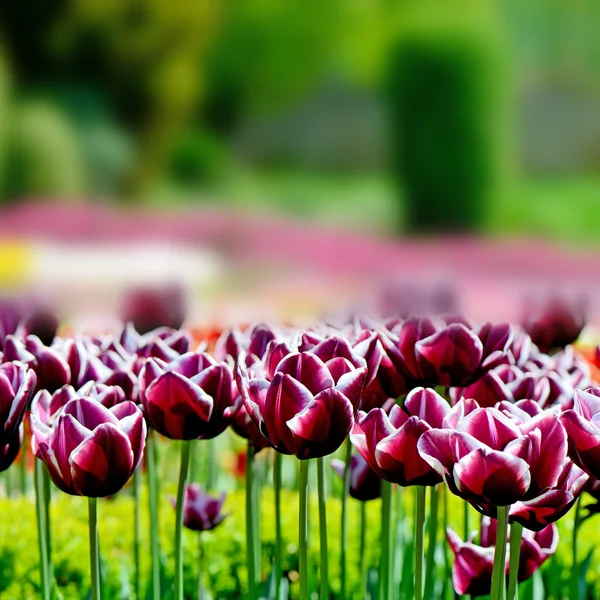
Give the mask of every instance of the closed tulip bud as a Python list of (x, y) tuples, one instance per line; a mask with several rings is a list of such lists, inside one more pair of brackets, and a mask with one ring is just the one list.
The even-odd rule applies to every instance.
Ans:
[(288, 354), (277, 366), (272, 381), (258, 377), (253, 377), (245, 370), (238, 368), (237, 375), (238, 387), (242, 395), (246, 409), (258, 428), (276, 450), (284, 454), (293, 454), (302, 459), (316, 458), (331, 454), (341, 445), (352, 427), (366, 377), (366, 367), (357, 368), (345, 358), (337, 357), (325, 362), (310, 352)]
[(417, 449), (417, 443), (424, 433), (440, 427), (450, 410), (447, 402), (432, 389), (418, 388), (409, 393), (403, 407), (394, 404), (388, 416), (383, 409), (373, 409), (369, 413), (359, 412), (351, 436), (351, 441), (374, 471), (382, 478), (402, 486), (419, 485), (435, 485), (442, 480), (441, 475), (421, 457)]
[(52, 392), (69, 383), (71, 378), (70, 368), (67, 362), (55, 348), (47, 347), (35, 336), (29, 336), (22, 341), (13, 336), (9, 336), (5, 339), (4, 350), (4, 361), (18, 361), (23, 362), (30, 366), (37, 375), (37, 390), (45, 389)]
[(185, 296), (183, 288), (172, 285), (161, 288), (139, 288), (130, 290), (124, 300), (121, 313), (124, 322), (131, 322), (137, 331), (144, 334), (162, 327), (167, 327), (175, 329), (179, 329), (183, 323), (185, 316)]
[(554, 298), (544, 304), (528, 307), (522, 320), (523, 329), (529, 334), (532, 340), (542, 352), (547, 352), (564, 347), (576, 341), (585, 325), (585, 318), (584, 301), (568, 302), (564, 299)]
[(22, 424), (26, 411), (29, 406), (36, 384), (36, 374), (24, 364), (17, 362), (9, 362), (0, 365), (0, 471), (8, 468), (16, 457), (20, 448), (22, 437)]
[(31, 423), (37, 446), (37, 456), (45, 462), (50, 476), (57, 487), (68, 494), (92, 497), (103, 497), (115, 494), (125, 485), (135, 470), (142, 456), (145, 443), (146, 427), (141, 411), (134, 403), (127, 401), (108, 409), (90, 398), (77, 397), (66, 404), (53, 424), (49, 428), (32, 416)]
[[(377, 473), (373, 470), (361, 455), (352, 455), (350, 465), (350, 486), (349, 490), (350, 496), (360, 501), (367, 501), (379, 498), (381, 495), (381, 479)], [(338, 459), (331, 460), (331, 466), (336, 473), (342, 478), (344, 477), (345, 463)]]
[(233, 420), (241, 404), (241, 400), (234, 382), (231, 367), (226, 363), (216, 363), (210, 355), (203, 353), (187, 353), (170, 363), (165, 363), (156, 359), (148, 359), (139, 376), (140, 388), (140, 397), (148, 423), (160, 433), (172, 439), (210, 439), (222, 433)]
[[(521, 422), (507, 416), (498, 408), (475, 408), (456, 422), (455, 429), (430, 430), (424, 433), (418, 443), (419, 454), (439, 475), (443, 476), (452, 492), (480, 507), (490, 506), (506, 506), (519, 501), (533, 500), (544, 490), (557, 486), (562, 472), (567, 450), (566, 433), (556, 415), (543, 413)], [(464, 405), (463, 400), (456, 406)]]
[(202, 489), (198, 483), (187, 484), (185, 488), (183, 510), (183, 525), (190, 530), (199, 531), (208, 531), (214, 529), (228, 516), (221, 511), (226, 497), (226, 493), (222, 493), (220, 497), (214, 497)]

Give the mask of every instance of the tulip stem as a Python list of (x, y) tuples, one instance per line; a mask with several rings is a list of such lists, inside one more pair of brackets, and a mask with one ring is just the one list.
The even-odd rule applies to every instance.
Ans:
[(89, 541), (90, 551), (90, 563), (91, 585), (91, 600), (100, 600), (101, 597), (100, 588), (99, 554), (98, 541), (97, 512), (97, 498), (90, 498), (88, 500)]
[(141, 600), (140, 587), (140, 522), (139, 499), (139, 482), (140, 474), (137, 469), (133, 474), (133, 488), (134, 510), (134, 590), (136, 600)]
[(250, 440), (247, 445), (246, 478), (246, 501), (245, 505), (246, 511), (246, 550), (247, 566), (248, 588), (248, 600), (254, 600), (256, 596), (257, 577), (256, 576), (257, 571), (256, 562), (257, 562), (255, 536), (256, 536), (255, 525), (256, 527), (255, 510), (253, 504), (255, 499), (254, 496), (255, 489), (254, 480), (255, 469), (254, 468), (254, 448)]
[(581, 496), (579, 496), (575, 506), (573, 527), (572, 540), (572, 558), (571, 581), (571, 592), (570, 596), (571, 600), (579, 600), (580, 596), (579, 573), (578, 550), (578, 539), (579, 529), (581, 522), (581, 514), (580, 510), (581, 502)]
[(523, 528), (521, 524), (515, 522), (510, 525), (510, 548), (509, 571), (509, 579), (507, 600), (518, 600), (518, 579), (519, 561)]
[(299, 460), (299, 552), (300, 600), (309, 600), (308, 578), (308, 516), (308, 478), (309, 460)]
[(181, 445), (181, 463), (177, 495), (176, 508), (175, 539), (175, 591), (174, 600), (183, 600), (184, 596), (183, 567), (183, 546), (182, 542), (183, 514), (185, 487), (189, 469), (191, 440), (182, 440)]
[(273, 476), (274, 482), (275, 504), (275, 563), (274, 567), (275, 579), (275, 600), (281, 600), (282, 562), (282, 543), (281, 520), (281, 498), (282, 476), (282, 455), (275, 451), (274, 464), (274, 472)]
[(381, 526), (381, 552), (380, 575), (380, 597), (383, 600), (391, 600), (392, 596), (391, 583), (392, 578), (391, 567), (392, 525), (391, 527), (392, 515), (392, 484), (387, 481), (382, 481), (381, 496), (382, 500), (381, 511), (382, 509)]
[(468, 502), (464, 501), (463, 504), (463, 509), (464, 511), (463, 516), (464, 520), (463, 525), (463, 539), (468, 540), (470, 536), (470, 519), (469, 506), (470, 506)]
[(259, 585), (261, 581), (261, 545), (260, 541), (261, 529), (261, 478), (261, 472), (256, 457), (257, 451), (253, 445), (253, 450), (251, 466), (253, 470), (253, 499), (252, 503), (254, 523), (254, 536), (255, 576), (255, 580)]
[(428, 537), (428, 545), (426, 559), (424, 595), (425, 598), (432, 598), (433, 594), (435, 578), (434, 577), (434, 568), (435, 554), (437, 542), (439, 495), (440, 491), (436, 485), (430, 488), (430, 505)]
[(497, 532), (495, 548), (490, 600), (504, 600), (505, 596), (506, 562), (506, 555), (508, 527), (509, 506), (497, 506)]
[(21, 496), (25, 497), (27, 493), (27, 435), (24, 431), (21, 452), (21, 459), (19, 464), (20, 470), (20, 480)]
[(46, 540), (46, 546), (47, 558), (49, 569), (49, 576), (52, 581), (53, 575), (51, 548), (51, 533), (50, 529), (51, 523), (50, 514), (51, 492), (51, 480), (46, 466), (43, 462), (41, 467), (42, 473), (42, 485), (44, 509), (44, 528)]
[(152, 600), (161, 600), (160, 556), (158, 526), (158, 495), (156, 465), (155, 436), (154, 431), (150, 431), (147, 438), (146, 454), (147, 466), (150, 527), (151, 563), (152, 595)]
[(366, 502), (360, 502), (360, 540), (359, 571), (361, 582), (361, 592), (360, 597), (366, 598), (367, 596), (366, 591), (367, 585), (367, 574), (365, 571), (365, 562), (366, 558), (365, 554), (366, 550)]
[(324, 459), (320, 456), (317, 460), (318, 490), (319, 518), (320, 542), (320, 596), (321, 600), (327, 600), (329, 596), (328, 554), (327, 533), (326, 498), (324, 464)]
[(38, 539), (40, 567), (42, 594), (43, 600), (50, 600), (50, 590), (49, 569), (47, 547), (47, 539), (45, 529), (44, 505), (43, 490), (43, 473), (44, 465), (42, 461), (38, 459), (34, 459), (34, 480), (36, 504), (36, 512), (38, 532)]
[(414, 594), (415, 600), (423, 600), (423, 578), (424, 556), (425, 509), (426, 507), (426, 490), (425, 486), (416, 486), (416, 495), (415, 537), (415, 585)]
[(346, 448), (346, 452), (343, 477), (343, 486), (341, 512), (341, 531), (340, 570), (340, 600), (345, 600), (346, 596), (347, 545), (347, 511), (350, 482), (350, 472), (352, 449), (352, 444), (348, 438)]

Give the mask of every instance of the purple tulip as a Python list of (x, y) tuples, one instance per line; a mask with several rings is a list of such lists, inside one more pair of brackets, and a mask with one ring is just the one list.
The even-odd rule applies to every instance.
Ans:
[(532, 500), (546, 490), (557, 486), (562, 472), (567, 452), (566, 433), (556, 415), (543, 413), (521, 422), (509, 417), (497, 408), (486, 408), (464, 409), (465, 401), (460, 401), (456, 408), (466, 414), (456, 422), (455, 429), (430, 430), (424, 433), (418, 443), (418, 449), (421, 456), (447, 483), (452, 492), (473, 504), (477, 508), (484, 511), (487, 506), (507, 506), (515, 502)]
[(576, 341), (585, 325), (585, 311), (581, 300), (577, 305), (558, 298), (553, 298), (545, 304), (533, 307), (529, 307), (522, 321), (523, 328), (542, 352), (550, 352), (555, 349), (562, 348)]
[(276, 366), (272, 381), (259, 377), (254, 377), (244, 369), (239, 368), (237, 374), (238, 388), (242, 395), (247, 411), (261, 432), (278, 452), (295, 455), (301, 459), (321, 457), (334, 452), (347, 436), (354, 422), (354, 415), (358, 407), (367, 372), (366, 367), (357, 368), (344, 357), (336, 357), (325, 362), (311, 352), (289, 354)]
[(367, 413), (359, 412), (351, 436), (351, 441), (374, 471), (382, 478), (402, 486), (419, 485), (434, 485), (442, 481), (442, 476), (421, 457), (417, 449), (418, 441), (424, 433), (441, 427), (450, 410), (446, 401), (432, 389), (418, 388), (409, 393), (403, 406), (393, 405), (389, 417), (383, 409), (374, 409)]
[(598, 424), (600, 409), (600, 388), (590, 388), (585, 391), (576, 391), (574, 395), (574, 408), (566, 411), (561, 415), (561, 420), (568, 434), (569, 446), (569, 455), (576, 464), (596, 479), (600, 478), (600, 428)]
[(243, 401), (231, 425), (232, 429), (241, 437), (251, 442), (255, 450), (258, 450), (269, 447), (269, 443), (259, 430), (257, 426), (248, 413)]
[[(455, 558), (452, 570), (452, 576), (455, 590), (458, 595), (469, 594), (473, 596), (490, 594), (494, 557), (494, 550), (496, 539), (497, 521), (488, 517), (482, 517), (479, 544), (475, 543), (475, 534), (465, 542), (451, 529), (447, 529), (447, 540)], [(532, 576), (548, 558), (555, 553), (558, 543), (558, 531), (555, 525), (549, 525), (537, 533), (524, 530), (520, 550), (517, 580), (523, 582)], [(509, 564), (507, 560), (504, 570), (508, 573)]]
[(71, 376), (69, 365), (56, 349), (46, 346), (35, 336), (29, 336), (22, 340), (10, 335), (5, 339), (4, 348), (4, 361), (20, 361), (30, 366), (37, 375), (37, 390), (45, 389), (52, 392), (69, 383)]
[(512, 339), (512, 329), (508, 324), (493, 325), (487, 324), (477, 330), (469, 327), (462, 322), (453, 322), (449, 324), (440, 319), (419, 318), (407, 320), (392, 332), (392, 338), (385, 348), (393, 362), (409, 383), (409, 387), (424, 386), (462, 386), (467, 385), (482, 376), (485, 372), (506, 360), (506, 351)]
[[(350, 463), (350, 496), (360, 501), (367, 501), (379, 498), (381, 495), (381, 478), (377, 474), (369, 465), (361, 455), (352, 455)], [(336, 473), (342, 478), (344, 477), (345, 467), (345, 462), (334, 458), (331, 462), (331, 466)]]
[(224, 492), (218, 497), (211, 496), (196, 483), (192, 483), (185, 486), (183, 513), (183, 525), (191, 530), (198, 531), (208, 531), (213, 529), (219, 525), (227, 515), (222, 513), (222, 509), (226, 496)]
[(183, 323), (185, 316), (185, 293), (179, 286), (172, 285), (161, 288), (138, 288), (130, 290), (124, 300), (121, 313), (124, 322), (131, 322), (137, 331), (144, 334), (162, 327), (167, 327), (175, 329), (179, 329)]
[(68, 401), (55, 421), (49, 428), (32, 414), (31, 425), (37, 448), (36, 456), (45, 462), (50, 476), (57, 487), (68, 494), (92, 497), (103, 497), (115, 494), (124, 486), (135, 470), (142, 456), (145, 443), (146, 427), (141, 411), (134, 403), (127, 401), (108, 409), (90, 398), (78, 397)]
[(242, 403), (236, 387), (231, 368), (227, 363), (216, 363), (212, 357), (205, 353), (186, 353), (170, 363), (166, 363), (154, 358), (148, 359), (139, 375), (140, 387), (140, 398), (149, 424), (160, 433), (172, 439), (211, 439), (222, 433), (233, 420)]
[(21, 446), (22, 434), (22, 423), (33, 394), (36, 383), (36, 376), (34, 372), (22, 363), (16, 362), (8, 362), (0, 365), (0, 471), (7, 469), (15, 459)]

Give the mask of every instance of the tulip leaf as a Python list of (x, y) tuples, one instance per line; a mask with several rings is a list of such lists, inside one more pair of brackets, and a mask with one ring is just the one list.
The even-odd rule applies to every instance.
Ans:
[(579, 565), (579, 598), (586, 598), (586, 593), (587, 587), (586, 578), (592, 559), (594, 549), (592, 547), (584, 559)]

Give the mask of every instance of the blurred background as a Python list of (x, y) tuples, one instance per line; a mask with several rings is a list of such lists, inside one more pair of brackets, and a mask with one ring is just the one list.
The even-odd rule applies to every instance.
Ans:
[(0, 284), (6, 291), (26, 285), (50, 290), (101, 311), (124, 285), (176, 281), (194, 290), (196, 317), (207, 321), (249, 318), (277, 309), (282, 315), (317, 312), (383, 280), (457, 286), (478, 315), (515, 307), (518, 285), (580, 284), (593, 291), (600, 203), (600, 5), (593, 0), (219, 0), (209, 2), (143, 0), (24, 0), (0, 3)]

